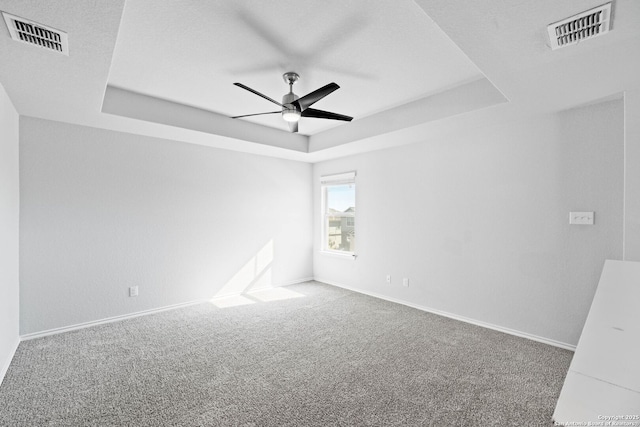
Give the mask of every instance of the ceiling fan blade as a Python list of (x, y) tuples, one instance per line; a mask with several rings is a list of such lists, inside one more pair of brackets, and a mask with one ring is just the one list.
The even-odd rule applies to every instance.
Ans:
[(282, 107), (283, 105), (279, 102), (245, 85), (237, 82), (233, 84), (255, 94), (278, 105)]
[(233, 119), (245, 117), (262, 115), (271, 114), (281, 113), (281, 111), (273, 111), (275, 112), (270, 112), (258, 113), (243, 115), (231, 117)]
[(292, 103), (298, 107), (301, 111), (305, 110), (313, 104), (331, 93), (340, 87), (335, 83), (329, 83), (323, 87), (316, 90), (298, 99)]
[(298, 132), (298, 122), (288, 122), (289, 127), (290, 131), (290, 132), (294, 133)]
[(306, 110), (302, 111), (301, 116), (304, 117), (308, 117), (326, 119), (338, 120), (345, 121), (350, 121), (354, 118), (349, 116), (344, 115), (311, 108), (307, 108)]

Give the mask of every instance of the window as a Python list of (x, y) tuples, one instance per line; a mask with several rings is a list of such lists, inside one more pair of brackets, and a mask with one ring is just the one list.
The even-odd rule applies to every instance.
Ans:
[(355, 218), (356, 214), (355, 191), (355, 172), (321, 177), (322, 201), (322, 250), (326, 251), (353, 255), (355, 251)]

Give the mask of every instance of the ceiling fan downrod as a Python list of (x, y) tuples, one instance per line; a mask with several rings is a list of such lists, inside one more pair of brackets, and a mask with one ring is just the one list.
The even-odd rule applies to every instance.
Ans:
[(295, 93), (294, 95), (292, 88), (294, 83), (300, 78), (298, 74), (294, 72), (288, 72), (283, 74), (283, 78), (285, 82), (289, 85), (290, 91), (289, 93), (284, 95), (282, 99), (283, 108), (282, 112), (282, 116), (285, 121), (290, 122), (296, 122), (300, 119), (301, 115), (301, 111), (294, 105), (292, 103), (299, 98)]
[(299, 80), (300, 76), (297, 73), (293, 72), (287, 72), (283, 74), (283, 78), (286, 84), (287, 83), (290, 87), (290, 92), (292, 92), (292, 87), (295, 82)]

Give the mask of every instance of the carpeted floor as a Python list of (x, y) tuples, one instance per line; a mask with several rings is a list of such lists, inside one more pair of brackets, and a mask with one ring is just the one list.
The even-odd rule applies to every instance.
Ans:
[(223, 308), (208, 303), (22, 342), (0, 388), (0, 426), (415, 426), (550, 426), (552, 413), (572, 356), (572, 352), (445, 318), (319, 283), (311, 282), (285, 288), (280, 293), (249, 296), (252, 304)]

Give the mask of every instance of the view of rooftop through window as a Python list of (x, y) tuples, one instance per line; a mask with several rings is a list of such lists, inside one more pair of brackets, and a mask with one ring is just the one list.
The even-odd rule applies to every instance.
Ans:
[(326, 186), (325, 215), (326, 249), (353, 253), (355, 250), (355, 184), (340, 184)]

